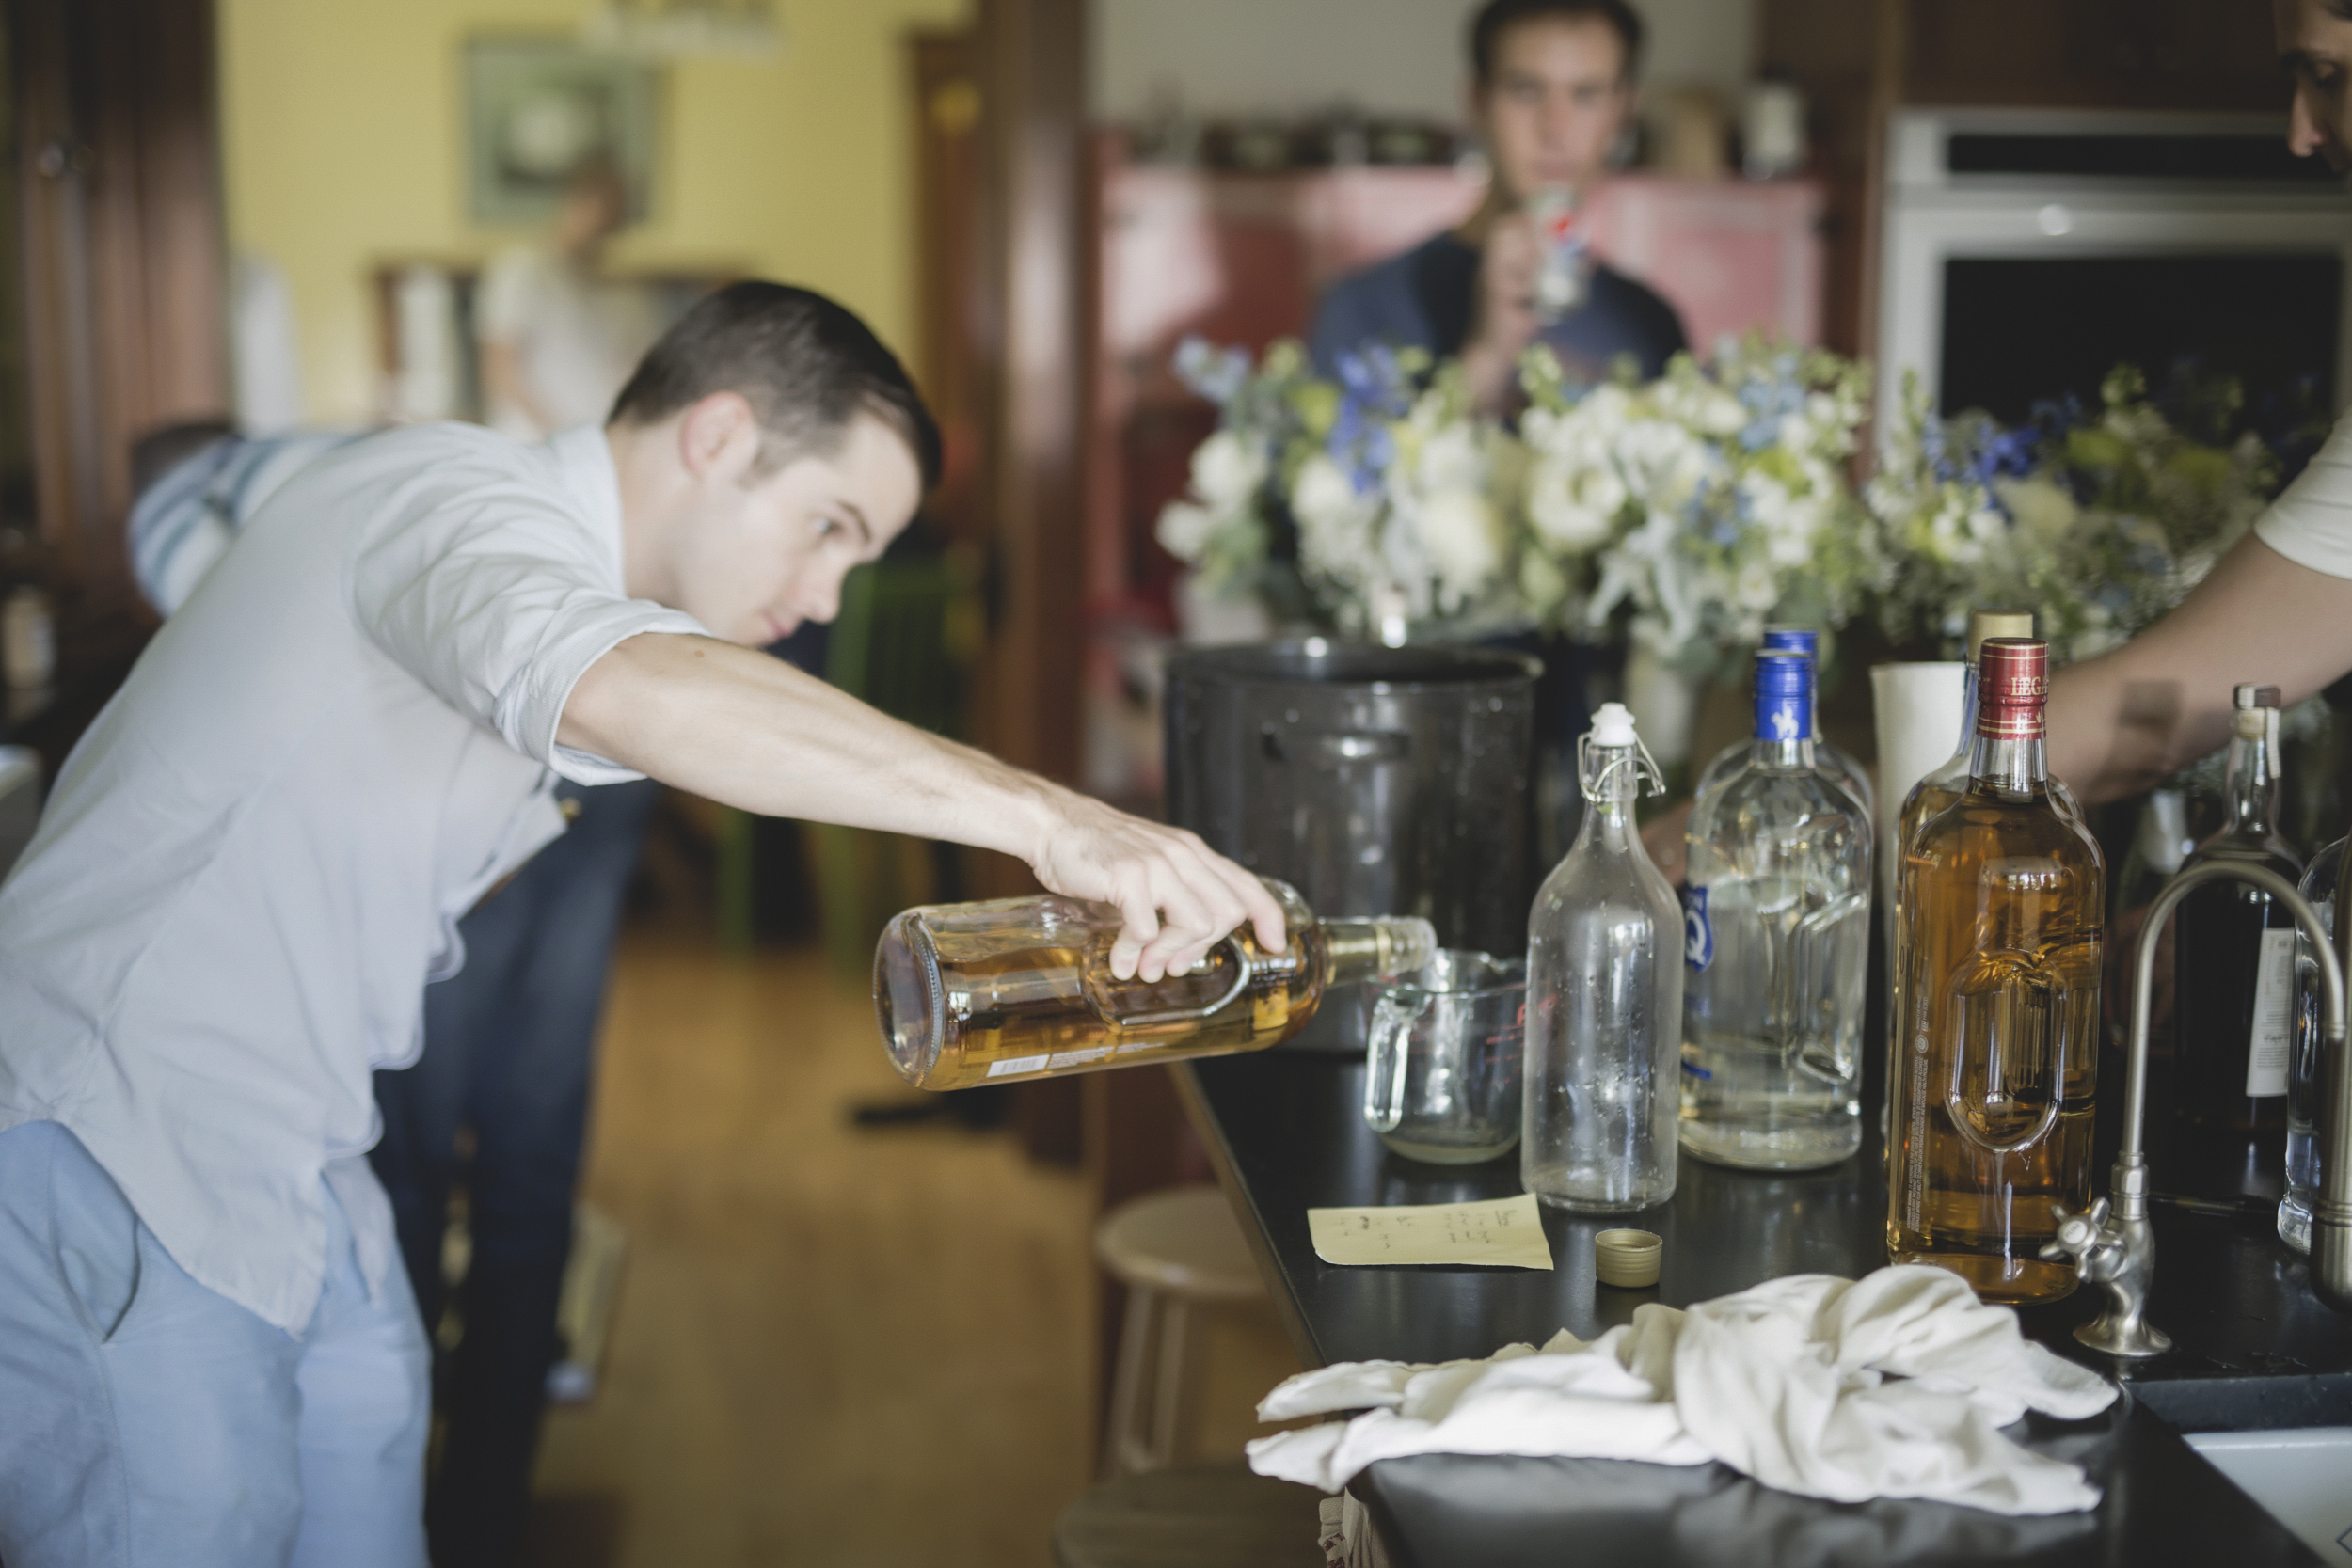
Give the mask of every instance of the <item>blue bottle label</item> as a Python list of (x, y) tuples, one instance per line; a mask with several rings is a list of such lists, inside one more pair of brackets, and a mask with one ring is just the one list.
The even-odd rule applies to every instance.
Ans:
[(1708, 892), (1707, 888), (1685, 886), (1681, 895), (1684, 911), (1686, 962), (1692, 970), (1704, 971), (1711, 961), (1713, 949), (1711, 927), (1708, 911)]

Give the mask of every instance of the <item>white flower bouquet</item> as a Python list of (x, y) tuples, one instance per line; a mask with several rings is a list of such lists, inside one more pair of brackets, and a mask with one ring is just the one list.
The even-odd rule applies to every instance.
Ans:
[(1277, 342), (1255, 366), (1242, 350), (1215, 350), (1195, 341), (1179, 351), (1178, 373), (1220, 407), (1220, 427), (1193, 455), (1189, 494), (1162, 510), (1159, 541), (1215, 591), (1292, 598), (1281, 574), (1291, 573), (1318, 619), (1343, 631), (1402, 641), (1410, 626), (1442, 626), (1457, 636), (1513, 626), (1520, 617), (1507, 592), (1522, 448), (1500, 422), (1473, 418), (1455, 366), (1433, 366), (1425, 355), (1375, 348), (1343, 359), (1337, 382), (1316, 378), (1296, 342)]
[[(1754, 339), (1724, 344), (1710, 366), (1677, 355), (1662, 377), (1645, 386), (1612, 385), (1572, 394), (1548, 349), (1532, 350), (1523, 376), (1532, 403), (1520, 428), (1533, 455), (1524, 505), (1531, 535), (1519, 586), (1533, 608), (1558, 594), (1557, 618), (1597, 627), (1625, 607), (1632, 639), (1672, 667), (1695, 674), (1755, 646), (1769, 621), (1843, 626), (1883, 576), (1874, 522), (1856, 499), (1847, 474), (1868, 394), (1867, 370), (1826, 353), (1775, 348)], [(1581, 604), (1572, 602), (1583, 571), (1598, 572)]]
[(1189, 343), (1178, 356), (1179, 373), (1221, 407), (1220, 429), (1194, 454), (1191, 493), (1162, 512), (1159, 539), (1215, 589), (1263, 593), (1269, 574), (1287, 562), (1321, 620), (1346, 632), (1400, 641), (1409, 635), (1481, 636), (1538, 628), (1597, 638), (1620, 613), (1645, 646), (1692, 673), (1749, 643), (1774, 616), (1842, 625), (1878, 568), (1874, 531), (1844, 477), (1867, 396), (1867, 373), (1831, 356), (1728, 344), (1711, 369), (1680, 356), (1661, 381), (1570, 389), (1549, 349), (1532, 349), (1521, 370), (1531, 404), (1518, 426), (1473, 412), (1456, 366), (1376, 347), (1342, 359), (1336, 382), (1312, 376), (1297, 344), (1283, 342), (1254, 366), (1244, 353)]
[(1178, 370), (1221, 410), (1219, 430), (1193, 454), (1190, 494), (1163, 511), (1158, 537), (1214, 591), (1263, 596), (1351, 635), (1476, 637), (1530, 630), (1630, 641), (1659, 664), (1685, 674), (1731, 673), (1772, 621), (1838, 629), (1869, 613), (1898, 647), (1956, 641), (1978, 605), (2034, 610), (2060, 662), (2109, 649), (2174, 607), (2277, 493), (2280, 466), (2259, 436), (2224, 435), (2242, 421), (2234, 385), (2177, 383), (2162, 406), (2128, 366), (2106, 379), (2098, 411), (2054, 404), (2014, 431), (1976, 414), (1942, 420), (1911, 381), (1873, 477), (1859, 495), (1850, 478), (1870, 392), (1868, 368), (1820, 351), (1790, 350), (1755, 340), (1721, 344), (1711, 364), (1679, 355), (1658, 380), (1571, 388), (1549, 349), (1532, 348), (1520, 370), (1528, 404), (1516, 423), (1476, 414), (1454, 365), (1377, 348), (1343, 358), (1336, 381), (1316, 376), (1297, 343), (1277, 343), (1255, 364), (1245, 352), (1187, 343)]

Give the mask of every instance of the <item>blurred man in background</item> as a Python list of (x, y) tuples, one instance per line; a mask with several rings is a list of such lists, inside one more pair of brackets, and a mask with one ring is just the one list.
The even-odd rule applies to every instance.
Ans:
[(1548, 323), (1536, 295), (1548, 244), (1530, 203), (1584, 204), (1603, 179), (1635, 113), (1643, 24), (1624, 0), (1488, 0), (1470, 24), (1471, 109), (1492, 168), (1486, 198), (1461, 226), (1334, 285), (1321, 302), (1310, 338), (1314, 359), (1325, 374), (1334, 374), (1339, 357), (1376, 342), (1460, 357), (1474, 401), (1486, 412), (1507, 411), (1517, 402), (1518, 356), (1538, 339), (1553, 346), (1572, 377), (1589, 382), (1604, 378), (1620, 356), (1630, 356), (1645, 378), (1655, 377), (1687, 341), (1674, 308), (1640, 282), (1603, 264), (1591, 264), (1582, 301)]
[(661, 326), (654, 303), (644, 286), (602, 275), (605, 245), (628, 222), (629, 191), (611, 160), (591, 156), (574, 170), (546, 242), (504, 250), (485, 268), (475, 300), (475, 335), (479, 342), (485, 423), (515, 439), (531, 442), (580, 424), (598, 421)]

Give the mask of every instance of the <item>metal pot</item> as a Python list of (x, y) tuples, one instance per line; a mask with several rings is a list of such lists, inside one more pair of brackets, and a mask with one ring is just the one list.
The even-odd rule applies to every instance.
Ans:
[[(1452, 646), (1380, 647), (1310, 641), (1183, 651), (1169, 660), (1166, 704), (1168, 816), (1248, 867), (1294, 883), (1320, 916), (1421, 915), (1434, 924), (1440, 945), (1510, 956), (1523, 952), (1534, 870), (1529, 795), (1534, 693), (1541, 664), (1521, 655)], [(1366, 1042), (1361, 998), (1333, 997), (1293, 1046), (1360, 1052)]]

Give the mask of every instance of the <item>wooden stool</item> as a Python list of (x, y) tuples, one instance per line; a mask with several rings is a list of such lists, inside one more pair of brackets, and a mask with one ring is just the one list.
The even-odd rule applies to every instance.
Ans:
[(1065, 1510), (1054, 1528), (1055, 1560), (1059, 1568), (1323, 1568), (1326, 1557), (1319, 1545), (1321, 1494), (1309, 1487), (1254, 1475), (1239, 1461), (1153, 1471), (1104, 1482)]
[(1211, 1185), (1165, 1190), (1135, 1199), (1105, 1214), (1094, 1233), (1095, 1251), (1103, 1266), (1127, 1287), (1128, 1296), (1113, 1386), (1102, 1472), (1114, 1477), (1167, 1467), (1183, 1456), (1189, 1441), (1198, 1374), (1196, 1307), (1207, 1308), (1262, 1298), (1264, 1291), (1243, 1235), (1223, 1196)]

